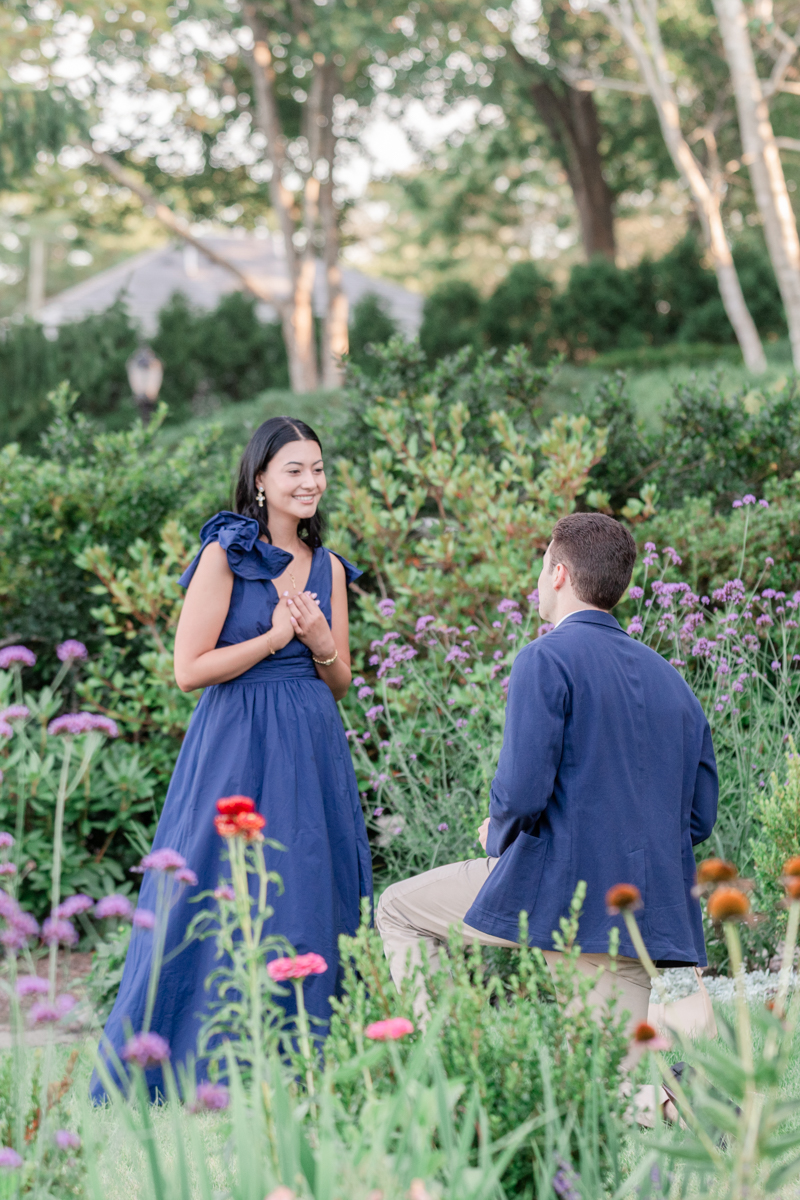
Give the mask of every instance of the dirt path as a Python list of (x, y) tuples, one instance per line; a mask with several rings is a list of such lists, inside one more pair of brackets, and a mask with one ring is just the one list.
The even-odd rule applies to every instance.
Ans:
[[(94, 1023), (87, 1009), (85, 979), (91, 969), (92, 953), (60, 951), (58, 957), (57, 992), (61, 994), (67, 992), (76, 997), (76, 1020), (71, 1022), (61, 1021), (57, 1027), (55, 1042), (66, 1043), (82, 1040)], [(46, 1026), (30, 1027), (27, 1021), (27, 1015), (32, 1005), (43, 998), (36, 995), (22, 999), (21, 1005), (26, 1024), (24, 1039), (25, 1044), (31, 1046), (45, 1045), (48, 1040), (48, 1030)], [(4, 990), (0, 989), (0, 1051), (10, 1049), (13, 1043), (10, 999)], [(48, 978), (48, 957), (44, 956), (35, 961), (36, 974), (42, 978)], [(27, 969), (22, 969), (19, 974), (28, 974)]]

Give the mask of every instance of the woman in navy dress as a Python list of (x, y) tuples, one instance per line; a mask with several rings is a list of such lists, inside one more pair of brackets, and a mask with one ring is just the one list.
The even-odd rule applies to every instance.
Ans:
[[(285, 892), (279, 897), (270, 889), (275, 912), (264, 933), (284, 935), (299, 953), (319, 952), (329, 964), (327, 973), (306, 980), (305, 997), (309, 1012), (324, 1023), (330, 1014), (329, 998), (339, 985), (338, 936), (357, 931), (361, 896), (372, 896), (371, 859), (355, 776), (336, 701), (344, 697), (351, 680), (346, 586), (361, 573), (322, 545), (318, 506), (326, 486), (320, 441), (305, 423), (280, 416), (264, 423), (254, 434), (241, 460), (234, 512), (219, 512), (200, 530), (201, 550), (179, 581), (188, 588), (175, 641), (175, 678), (183, 692), (204, 688), (179, 755), (152, 847), (178, 850), (198, 877), (197, 887), (188, 887), (170, 914), (166, 954), (180, 945), (198, 906), (189, 902), (199, 891), (215, 888), (228, 868), (220, 859), (224, 844), (212, 825), (218, 798), (236, 794), (252, 797), (267, 823), (265, 833), (286, 848), (267, 851), (267, 866), (281, 875)], [(213, 938), (192, 942), (164, 966), (150, 1029), (168, 1041), (173, 1065), (195, 1052), (199, 1028), (210, 999), (203, 983), (218, 963)], [(120, 1055), (129, 1029), (140, 1031), (145, 1010), (152, 934), (134, 931), (118, 996), (101, 1042)], [(146, 872), (138, 905), (154, 910), (156, 879)], [(163, 1090), (160, 1067), (147, 1070), (150, 1091)], [(95, 1075), (91, 1092), (102, 1100), (104, 1089)]]

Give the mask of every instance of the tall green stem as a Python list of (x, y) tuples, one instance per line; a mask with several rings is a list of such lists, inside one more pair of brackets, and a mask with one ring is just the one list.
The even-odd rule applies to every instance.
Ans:
[(742, 1200), (749, 1195), (757, 1155), (759, 1131), (764, 1098), (758, 1094), (755, 1082), (752, 1030), (745, 989), (745, 982), (741, 944), (737, 928), (733, 922), (727, 921), (724, 926), (732, 972), (734, 979), (737, 1022), (737, 1038), (738, 1050), (745, 1076), (745, 1088), (740, 1121), (742, 1132), (730, 1196), (732, 1200)]
[(659, 979), (659, 973), (648, 952), (645, 945), (635, 917), (631, 910), (625, 909), (622, 914), (630, 937), (639, 958), (650, 978), (654, 980)]
[[(67, 734), (64, 739), (63, 757), (56, 804), (53, 839), (53, 851), (51, 881), (51, 916), (54, 916), (60, 902), (62, 849), (64, 812), (68, 788), (69, 766), (72, 752), (73, 738)], [(55, 1000), (56, 989), (58, 939), (54, 937), (51, 941), (49, 955), (49, 997), (51, 1002)]]
[(173, 887), (173, 873), (159, 870), (158, 875), (155, 924), (146, 1005), (141, 1033), (149, 1032), (163, 963), (164, 951)]
[(303, 982), (302, 978), (293, 980), (296, 995), (299, 1037), (301, 1050), (306, 1067), (306, 1081), (309, 1094), (312, 1098), (315, 1094), (313, 1068), (313, 1062), (311, 1052), (310, 1029), (304, 1001)]

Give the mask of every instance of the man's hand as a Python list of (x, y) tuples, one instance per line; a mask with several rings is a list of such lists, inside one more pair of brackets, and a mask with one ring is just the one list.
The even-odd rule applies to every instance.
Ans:
[(478, 839), (484, 851), (486, 850), (490, 821), (488, 816), (481, 825), (478, 831)]

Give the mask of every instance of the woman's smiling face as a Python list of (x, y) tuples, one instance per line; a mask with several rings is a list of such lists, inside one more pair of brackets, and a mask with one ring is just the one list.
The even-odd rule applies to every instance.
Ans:
[(269, 463), (265, 471), (256, 476), (256, 486), (264, 489), (268, 514), (282, 514), (299, 520), (313, 516), (317, 510), (321, 498), (327, 486), (321, 449), (317, 442), (305, 440), (289, 442), (278, 450)]

